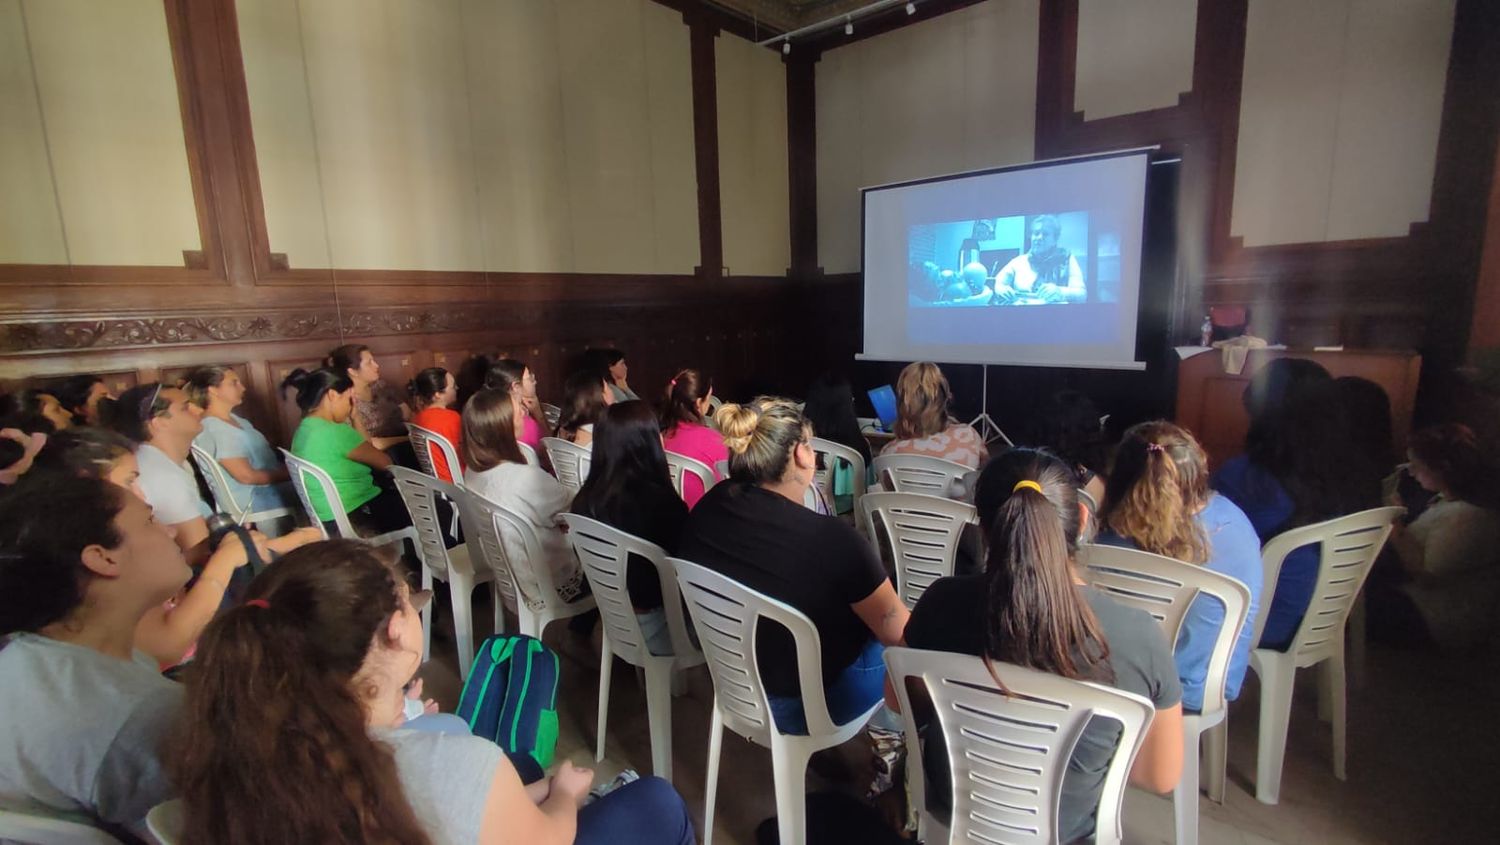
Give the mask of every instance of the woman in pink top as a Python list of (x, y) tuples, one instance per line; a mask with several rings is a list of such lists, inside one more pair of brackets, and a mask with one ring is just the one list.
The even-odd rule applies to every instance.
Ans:
[[(665, 450), (698, 460), (714, 470), (715, 481), (722, 480), (718, 467), (719, 462), (728, 460), (728, 450), (719, 432), (706, 424), (705, 415), (708, 411), (713, 393), (712, 382), (708, 377), (691, 368), (680, 371), (669, 383), (661, 412), (661, 425)], [(705, 492), (701, 481), (690, 475), (683, 480), (683, 499), (691, 509)]]
[(881, 449), (881, 455), (902, 454), (923, 455), (945, 459), (977, 470), (989, 455), (982, 437), (971, 426), (951, 419), (948, 410), (951, 399), (951, 388), (938, 366), (929, 362), (914, 362), (902, 370), (895, 387), (898, 401), (898, 416), (895, 425), (896, 439)]
[(547, 428), (544, 415), (537, 394), (537, 380), (533, 372), (522, 362), (509, 358), (501, 358), (491, 363), (485, 377), (485, 388), (505, 391), (526, 410), (521, 429), (517, 432), (516, 441), (527, 445), (536, 453), (544, 469), (551, 470), (545, 450), (541, 447), (541, 441)]

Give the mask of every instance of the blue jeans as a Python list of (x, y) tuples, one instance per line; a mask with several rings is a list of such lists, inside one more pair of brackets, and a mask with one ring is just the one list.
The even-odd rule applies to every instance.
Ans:
[(579, 810), (575, 845), (694, 845), (696, 841), (692, 822), (684, 801), (669, 782), (655, 776), (647, 776), (621, 787)]
[[(884, 646), (871, 639), (858, 657), (831, 682), (825, 686), (825, 698), (829, 714), (835, 724), (842, 725), (861, 715), (883, 697), (886, 669), (883, 659)], [(805, 735), (808, 731), (802, 702), (799, 697), (768, 696), (769, 704), (778, 729), (785, 734)]]

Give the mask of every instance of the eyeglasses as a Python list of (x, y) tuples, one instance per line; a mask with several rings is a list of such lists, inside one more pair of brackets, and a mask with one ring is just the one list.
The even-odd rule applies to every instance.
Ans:
[(144, 421), (154, 418), (156, 415), (153, 411), (155, 402), (159, 397), (163, 386), (162, 382), (158, 382), (155, 389), (148, 398), (143, 401), (139, 409), (139, 416)]

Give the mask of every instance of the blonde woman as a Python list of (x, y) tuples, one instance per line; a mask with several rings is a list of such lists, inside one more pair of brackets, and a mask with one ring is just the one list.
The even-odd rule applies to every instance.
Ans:
[[(1195, 564), (1240, 580), (1250, 589), (1249, 613), (1232, 652), (1226, 683), (1226, 697), (1237, 698), (1247, 667), (1263, 579), (1259, 540), (1249, 519), (1232, 501), (1209, 490), (1206, 454), (1191, 433), (1169, 422), (1157, 421), (1139, 424), (1127, 430), (1117, 450), (1100, 517), (1104, 527), (1096, 543), (1135, 548)], [(1184, 709), (1192, 712), (1201, 709), (1205, 677), (1215, 636), (1223, 620), (1223, 606), (1212, 599), (1200, 598), (1191, 605), (1175, 646), (1175, 660), (1182, 685)]]
[(983, 439), (975, 429), (952, 418), (949, 413), (952, 394), (948, 381), (936, 364), (929, 362), (915, 362), (904, 368), (895, 385), (898, 402), (898, 413), (895, 429), (896, 439), (881, 449), (881, 455), (908, 454), (936, 457), (978, 469), (989, 455)]
[[(785, 399), (761, 398), (747, 405), (725, 404), (714, 417), (729, 451), (730, 480), (710, 489), (691, 511), (679, 549), (680, 556), (715, 570), (807, 614), (818, 630), (828, 710), (835, 723), (847, 723), (881, 699), (884, 681), (883, 648), (900, 643), (908, 616), (872, 546), (845, 523), (805, 508), (802, 502), (816, 472), (817, 458), (811, 445), (812, 428), (795, 404)], [(776, 723), (786, 733), (806, 732), (805, 717), (800, 696), (794, 642), (786, 631), (770, 625), (757, 644), (759, 663)]]

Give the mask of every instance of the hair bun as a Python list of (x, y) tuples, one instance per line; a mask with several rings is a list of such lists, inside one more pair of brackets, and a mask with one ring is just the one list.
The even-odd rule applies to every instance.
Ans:
[(734, 403), (726, 403), (714, 414), (714, 421), (724, 440), (726, 447), (734, 454), (742, 454), (748, 449), (760, 417), (758, 409), (753, 406)]

